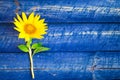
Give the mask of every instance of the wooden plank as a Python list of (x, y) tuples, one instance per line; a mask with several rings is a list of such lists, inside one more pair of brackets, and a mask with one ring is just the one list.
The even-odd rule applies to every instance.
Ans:
[[(43, 40), (35, 40), (32, 42), (42, 42), (44, 46), (51, 48), (50, 52), (51, 51), (119, 51), (120, 49), (120, 28), (120, 24), (91, 24), (87, 23), (79, 24), (68, 24), (62, 23), (60, 24), (48, 24), (49, 30), (48, 28), (48, 33)], [(22, 52), (16, 47), (20, 44), (24, 44), (24, 40), (18, 39), (17, 35), (18, 35), (17, 31), (13, 30), (14, 25), (12, 24), (0, 24), (0, 52)]]
[(102, 69), (104, 70), (97, 70), (93, 73), (95, 73), (95, 79), (93, 80), (120, 80), (120, 69), (110, 69), (106, 70)]
[(120, 52), (98, 52), (97, 54), (96, 52), (95, 58), (95, 62), (96, 68), (102, 69), (106, 69), (106, 68), (110, 69), (114, 69), (118, 68), (116, 69), (120, 68)]
[[(73, 71), (75, 72), (71, 71), (48, 71), (44, 70), (46, 71), (42, 70), (35, 70), (35, 79), (33, 80), (92, 80), (91, 74), (90, 73), (86, 71), (87, 72)], [(30, 71), (26, 70), (25, 71), (23, 70), (4, 70), (6, 71), (2, 70), (2, 72), (0, 69), (0, 79), (5, 80), (32, 80), (31, 77)]]
[[(34, 61), (34, 67), (36, 78), (36, 80), (47, 80), (45, 79), (52, 80), (50, 79), (55, 80), (74, 80), (72, 79), (78, 80), (82, 79), (83, 80), (119, 80), (120, 78), (120, 69), (119, 62), (120, 52), (100, 52), (96, 53), (84, 52), (57, 52), (53, 53), (44, 53), (38, 54), (33, 57)], [(23, 53), (1, 53), (0, 56), (0, 75), (0, 79), (5, 80), (9, 79), (10, 77), (12, 80), (17, 79), (19, 80), (24, 79), (29, 80), (31, 77), (29, 69), (29, 66), (28, 55)]]
[[(94, 54), (95, 53), (79, 52), (54, 52), (55, 53), (51, 52), (53, 53), (42, 53), (37, 54), (33, 57), (34, 61), (34, 68), (37, 69), (48, 69), (52, 70), (51, 69), (57, 70), (61, 69), (59, 70), (69, 70), (73, 69), (78, 70), (82, 69), (80, 70), (86, 69), (86, 68), (91, 66), (92, 64), (92, 60), (93, 60), (92, 58)], [(1, 66), (0, 64), (0, 69), (24, 69), (29, 68), (29, 58), (27, 54), (28, 53), (1, 53), (0, 56), (1, 61), (0, 62)]]
[(118, 0), (100, 0), (102, 1), (97, 0), (93, 0), (91, 1), (87, 0), (83, 1), (85, 0), (35, 0), (37, 1), (31, 0), (1, 0), (0, 3), (0, 13), (1, 17), (0, 18), (0, 22), (8, 22), (13, 21), (13, 17), (15, 17), (15, 13), (17, 13), (21, 14), (22, 11), (26, 12), (28, 14), (32, 12), (43, 15), (42, 16), (42, 18), (46, 18), (46, 21), (49, 22), (120, 22), (120, 1)]
[[(92, 74), (90, 70), (91, 67), (93, 62), (94, 53), (76, 52), (57, 52), (53, 53), (44, 53), (38, 54), (33, 57), (34, 63), (34, 67), (36, 78), (35, 80), (68, 80), (74, 80), (72, 79), (78, 80), (82, 79), (83, 80), (91, 80), (92, 78)], [(24, 80), (22, 79), (26, 80), (30, 80), (31, 77), (29, 69), (29, 62), (28, 58), (29, 58), (27, 54), (25, 53), (1, 53), (0, 56), (0, 79), (5, 80), (9, 80), (7, 79), (14, 80)]]
[(93, 67), (94, 65), (93, 76), (94, 80), (120, 80), (120, 52), (100, 52), (96, 53), (96, 55), (94, 56), (94, 60)]

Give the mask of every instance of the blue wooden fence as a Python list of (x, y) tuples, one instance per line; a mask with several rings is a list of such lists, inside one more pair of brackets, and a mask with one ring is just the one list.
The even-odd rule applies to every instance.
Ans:
[(120, 80), (120, 0), (0, 0), (0, 80), (30, 80), (31, 78), (29, 61), (28, 54), (21, 52), (17, 47), (18, 44), (24, 43), (24, 40), (18, 39), (17, 35), (17, 31), (13, 30), (14, 25), (13, 24), (13, 17), (15, 17), (15, 13), (21, 14), (22, 10), (28, 14), (34, 11), (36, 14), (40, 14), (42, 18), (45, 18), (48, 25), (48, 33), (43, 40), (35, 40), (32, 42), (42, 42), (44, 46), (48, 46), (51, 50), (46, 52), (40, 53), (33, 57), (34, 61), (35, 80)]

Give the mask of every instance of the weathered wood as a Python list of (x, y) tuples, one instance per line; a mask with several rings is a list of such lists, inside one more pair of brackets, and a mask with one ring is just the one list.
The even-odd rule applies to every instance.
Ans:
[[(86, 23), (88, 24), (48, 24), (49, 30), (48, 28), (48, 33), (43, 40), (34, 40), (34, 42), (43, 42), (43, 45), (48, 47), (52, 49), (49, 51), (119, 51), (120, 49), (120, 31), (120, 24), (92, 24)], [(0, 52), (20, 52), (17, 47), (19, 44), (23, 44), (24, 42), (24, 40), (18, 39), (17, 35), (18, 35), (17, 31), (13, 30), (14, 25), (12, 24), (0, 24)]]
[(15, 13), (17, 13), (21, 14), (22, 11), (26, 12), (28, 14), (32, 12), (36, 12), (37, 14), (41, 14), (42, 18), (46, 18), (46, 21), (49, 22), (120, 22), (120, 1), (118, 0), (100, 0), (102, 1), (96, 0), (91, 0), (93, 1), (85, 0), (35, 0), (37, 1), (31, 0), (1, 0), (0, 3), (0, 13), (1, 17), (0, 18), (0, 22), (8, 22), (13, 21), (13, 17), (15, 17)]
[(39, 53), (33, 57), (34, 61), (34, 68), (35, 72), (36, 80), (120, 80), (120, 24), (120, 0), (0, 0), (0, 80), (30, 80), (31, 78), (29, 60), (27, 53), (22, 53), (17, 47), (18, 44), (24, 43), (24, 40), (19, 40), (17, 36), (17, 31), (13, 30), (14, 25), (11, 23), (15, 16), (15, 12), (21, 14), (22, 10), (28, 14), (35, 11), (36, 14), (40, 14), (42, 18), (45, 18), (49, 28), (48, 33), (43, 40), (35, 40), (32, 42), (43, 42), (43, 45), (52, 49), (47, 52)]
[(100, 69), (102, 70), (97, 70), (93, 73), (95, 73), (95, 79), (93, 80), (120, 80), (120, 69)]
[[(55, 70), (51, 71), (47, 70), (43, 71), (45, 70), (35, 70), (35, 79), (33, 80), (92, 80), (92, 78), (91, 73), (86, 71), (87, 72), (75, 71), (61, 71)], [(5, 80), (32, 80), (31, 77), (30, 71), (28, 70), (3, 70), (1, 71), (0, 69), (0, 79)]]
[[(34, 67), (36, 78), (34, 79), (39, 80), (67, 80), (65, 79), (72, 80), (81, 80), (79, 79), (86, 80), (91, 80), (92, 78), (92, 74), (90, 69), (92, 65), (93, 61), (93, 57), (94, 53), (76, 52), (57, 52), (53, 53), (44, 53), (38, 54), (33, 57), (34, 63)], [(32, 77), (31, 76), (29, 69), (29, 62), (28, 58), (29, 58), (27, 54), (23, 53), (1, 53), (0, 56), (0, 79), (5, 80), (9, 79), (12, 80), (22, 80), (20, 79), (28, 80)]]
[(96, 62), (94, 63), (97, 65), (96, 68), (104, 68), (102, 69), (106, 68), (104, 69), (109, 68), (114, 68), (112, 69), (116, 68), (120, 68), (120, 52), (98, 52), (97, 54), (96, 52), (95, 59)]
[[(36, 80), (57, 80), (74, 80), (72, 79), (78, 80), (82, 79), (83, 80), (119, 80), (120, 78), (120, 73), (119, 75), (120, 69), (119, 61), (120, 56), (119, 52), (96, 52), (98, 53), (92, 52), (56, 52), (54, 53), (44, 53), (38, 54), (33, 57), (34, 61), (34, 67), (36, 78)], [(31, 77), (29, 69), (29, 64), (28, 55), (24, 53), (1, 53), (0, 56), (0, 77), (3, 80), (11, 79), (12, 80), (17, 79), (19, 80), (24, 79), (29, 80)]]
[(120, 80), (120, 52), (100, 52), (96, 53), (96, 55), (94, 57), (94, 63), (93, 64), (94, 68), (93, 72), (93, 76), (95, 80)]

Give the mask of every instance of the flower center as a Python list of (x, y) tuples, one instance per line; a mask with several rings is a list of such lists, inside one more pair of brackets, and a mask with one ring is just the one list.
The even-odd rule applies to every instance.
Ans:
[(24, 31), (28, 34), (32, 34), (35, 33), (36, 29), (32, 24), (26, 24), (24, 27)]

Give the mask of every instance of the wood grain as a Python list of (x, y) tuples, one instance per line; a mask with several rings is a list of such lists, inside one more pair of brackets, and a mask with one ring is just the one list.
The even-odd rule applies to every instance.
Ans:
[[(44, 53), (38, 54), (33, 57), (34, 63), (35, 76), (36, 76), (35, 80), (66, 80), (66, 79), (70, 80), (74, 79), (77, 80), (81, 79), (83, 80), (87, 80), (92, 79), (92, 74), (89, 69), (91, 66), (93, 61), (93, 57), (94, 53), (90, 53), (76, 52), (73, 54), (73, 52), (56, 52), (54, 53)], [(3, 53), (5, 54), (0, 54), (0, 77), (1, 75), (0, 79), (5, 80), (9, 79), (12, 80), (16, 79), (19, 80), (23, 79), (27, 80), (31, 79), (30, 71), (29, 70), (29, 62), (27, 53)]]
[[(42, 53), (37, 54), (33, 57), (34, 63), (34, 68), (36, 77), (35, 80), (46, 80), (44, 79), (53, 80), (74, 80), (72, 79), (78, 80), (82, 79), (83, 80), (119, 80), (120, 78), (120, 73), (119, 75), (120, 68), (119, 64), (120, 52), (56, 52), (54, 53)], [(32, 78), (30, 76), (29, 65), (28, 54), (22, 53), (1, 53), (0, 56), (0, 75), (2, 80), (6, 80), (8, 79), (12, 80), (17, 79), (19, 80), (24, 79), (28, 80)]]
[(94, 62), (93, 66), (96, 66), (94, 68), (93, 75), (95, 80), (120, 80), (120, 73), (119, 75), (120, 69), (120, 52), (97, 52), (94, 57)]
[(40, 14), (41, 18), (45, 18), (45, 20), (48, 24), (48, 33), (43, 40), (38, 40), (34, 39), (33, 42), (42, 42), (44, 46), (49, 47), (51, 50), (47, 52), (43, 52), (38, 54), (33, 57), (34, 63), (35, 76), (35, 80), (120, 80), (120, 0), (0, 0), (0, 80), (32, 80), (31, 78), (29, 60), (28, 54), (20, 51), (17, 47), (20, 44), (24, 44), (24, 40), (18, 38), (18, 32), (12, 29), (16, 26), (13, 26), (13, 19), (16, 13), (20, 14), (24, 11), (28, 16), (31, 12), (35, 12), (35, 14)]
[(32, 12), (34, 12), (38, 14), (41, 14), (42, 18), (45, 18), (47, 22), (120, 22), (120, 1), (118, 0), (90, 0), (92, 1), (86, 0), (43, 0), (35, 0), (37, 1), (31, 0), (1, 0), (0, 3), (0, 13), (1, 17), (0, 18), (0, 22), (11, 22), (13, 21), (13, 17), (15, 17), (15, 13), (17, 13), (21, 14), (22, 11), (26, 12), (28, 14)]
[[(120, 24), (112, 24), (114, 23), (108, 24), (91, 24), (87, 23), (81, 24), (67, 24), (61, 23), (63, 24), (48, 24), (48, 33), (43, 40), (35, 40), (32, 42), (42, 42), (44, 46), (51, 48), (50, 52), (51, 51), (119, 51), (120, 49), (120, 31)], [(18, 32), (13, 29), (14, 25), (12, 24), (8, 24), (4, 23), (6, 24), (0, 24), (0, 52), (20, 52), (20, 50), (18, 50), (17, 45), (21, 44), (25, 44), (24, 41), (25, 40), (18, 39)]]

